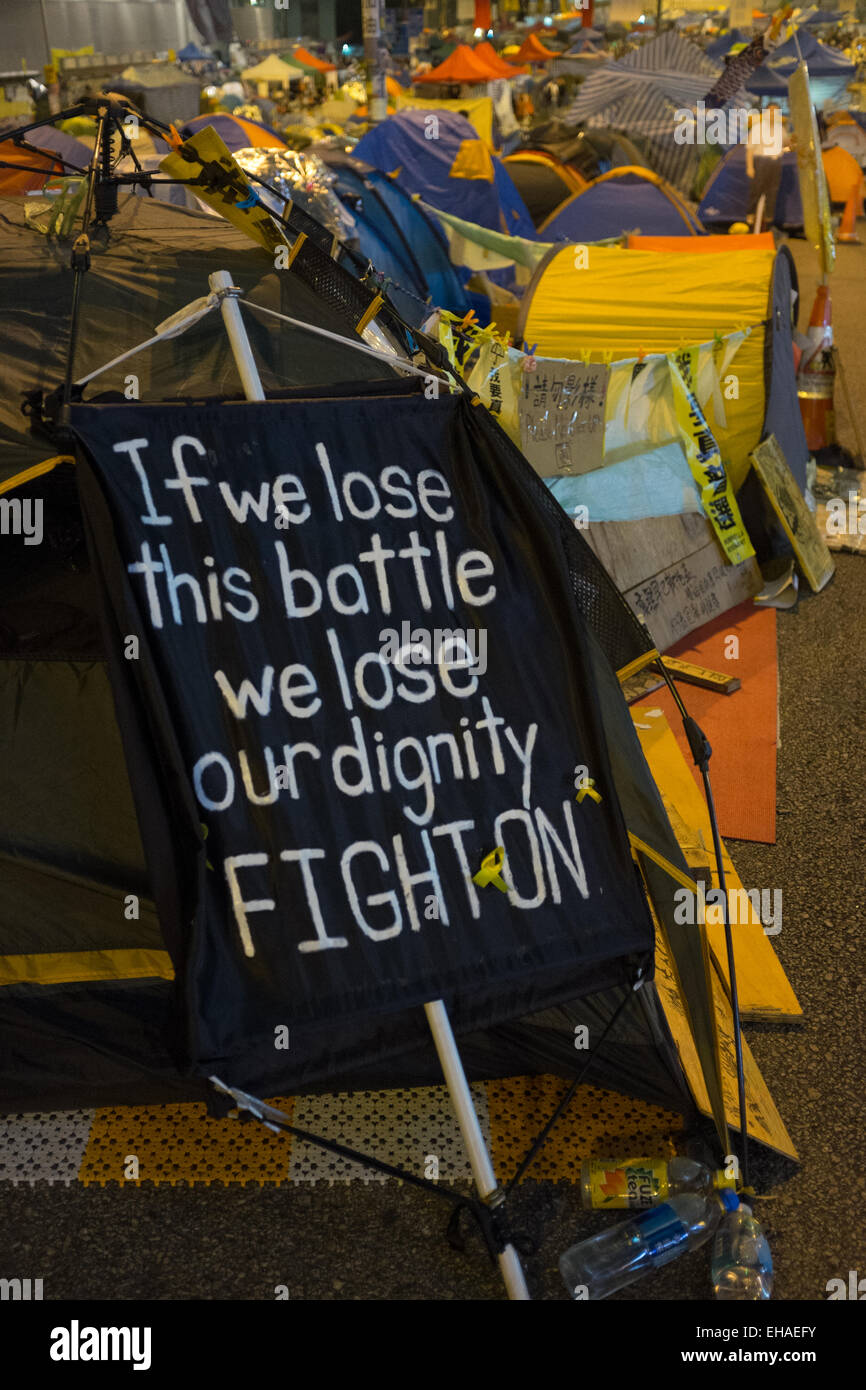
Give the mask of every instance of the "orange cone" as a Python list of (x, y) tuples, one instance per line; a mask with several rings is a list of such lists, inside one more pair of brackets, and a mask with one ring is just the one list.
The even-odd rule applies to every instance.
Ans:
[(853, 187), (846, 203), (839, 228), (836, 233), (836, 242), (860, 244), (860, 240), (856, 234), (856, 220), (862, 209), (863, 199), (863, 182), (862, 177)]
[(818, 287), (807, 333), (808, 345), (804, 348), (800, 362), (797, 381), (799, 401), (808, 446), (811, 452), (826, 447), (836, 442), (833, 397), (835, 374), (835, 366), (833, 354), (832, 310), (828, 286), (824, 284)]

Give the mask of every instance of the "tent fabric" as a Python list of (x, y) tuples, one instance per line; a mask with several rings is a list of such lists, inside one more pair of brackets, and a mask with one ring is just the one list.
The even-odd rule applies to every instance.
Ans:
[(435, 112), (443, 111), (465, 116), (479, 137), (493, 149), (493, 119), (494, 103), (490, 96), (468, 98), (464, 100), (440, 98), (425, 98), (402, 92), (395, 94), (395, 107), (397, 112), (412, 109)]
[(487, 66), (496, 77), (508, 79), (523, 75), (529, 70), (513, 65), (501, 58), (488, 39), (474, 46), (473, 51), (486, 67)]
[(800, 27), (791, 37), (774, 49), (769, 58), (757, 68), (746, 84), (746, 90), (755, 95), (777, 95), (779, 80), (786, 82), (801, 61), (806, 61), (811, 80), (837, 78), (841, 86), (849, 81), (856, 75), (856, 66), (837, 50), (823, 44), (806, 28)]
[(212, 127), (220, 137), (230, 152), (245, 148), (268, 148), (284, 150), (288, 148), (285, 142), (269, 127), (254, 121), (228, 113), (217, 112), (211, 115), (200, 116), (186, 123), (181, 129), (181, 133), (185, 139), (208, 127)]
[(535, 33), (531, 32), (526, 37), (518, 50), (516, 57), (516, 63), (543, 64), (554, 58), (559, 56), (557, 51), (547, 49), (541, 42)]
[(190, 42), (177, 52), (177, 59), (180, 61), (202, 61), (211, 59), (211, 55), (194, 43)]
[(533, 238), (535, 233), (531, 218), (502, 162), (493, 156), (494, 181), (452, 177), (452, 170), (463, 142), (477, 139), (473, 126), (464, 118), (449, 111), (440, 115), (438, 139), (427, 139), (428, 123), (423, 111), (410, 109), (398, 113), (365, 134), (353, 150), (356, 157), (394, 177), (396, 182), (411, 193), (418, 193), (433, 206), (480, 225), (509, 234)]
[(698, 236), (703, 230), (673, 190), (665, 186), (659, 176), (643, 170), (626, 168), (614, 170), (602, 176), (582, 191), (571, 196), (539, 229), (539, 234), (549, 240), (566, 240), (574, 242), (598, 241), (618, 236), (629, 231), (639, 231), (647, 235)]
[[(698, 210), (698, 217), (707, 226), (743, 221), (749, 212), (750, 182), (746, 169), (746, 151), (744, 145), (736, 145), (726, 154), (716, 167), (707, 183)], [(796, 154), (792, 151), (782, 155), (782, 173), (772, 220), (775, 225), (782, 227), (800, 227), (803, 222), (803, 215)]]
[(354, 216), (361, 255), (389, 279), (388, 295), (405, 320), (419, 328), (433, 306), (463, 315), (471, 306), (456, 270), (450, 260), (447, 243), (436, 220), (425, 212), (420, 203), (386, 175), (341, 150), (324, 146), (314, 148), (336, 177), (335, 191)]
[[(721, 69), (707, 60), (701, 51), (675, 33), (671, 32), (645, 44), (619, 61), (608, 64), (584, 80), (565, 118), (572, 124), (582, 124), (591, 133), (595, 127), (608, 127), (645, 139), (650, 162), (655, 170), (684, 193), (689, 194), (696, 177), (702, 154), (701, 146), (676, 143), (675, 132), (677, 127), (676, 112), (703, 100)], [(675, 62), (684, 66), (667, 68), (664, 64)]]
[(301, 45), (293, 49), (293, 56), (304, 65), (322, 73), (335, 72), (337, 70), (334, 64), (320, 58)]
[(529, 211), (537, 229), (547, 219), (571, 196), (587, 186), (587, 181), (566, 165), (544, 152), (517, 151), (504, 159), (505, 166)]
[(461, 43), (446, 60), (426, 73), (416, 74), (413, 79), (414, 83), (467, 84), (484, 84), (502, 75), (482, 54), (478, 53), (467, 45)]
[(854, 155), (839, 145), (834, 145), (822, 149), (822, 159), (831, 201), (837, 203), (846, 203), (852, 192), (863, 187), (863, 170)]
[(735, 28), (713, 40), (704, 51), (707, 57), (713, 60), (722, 60), (725, 56), (735, 45), (749, 43), (749, 37), (742, 30)]
[[(767, 401), (767, 324), (771, 318), (776, 256), (771, 249), (741, 250), (714, 255), (710, 277), (704, 257), (602, 247), (593, 248), (589, 271), (574, 274), (572, 247), (555, 250), (539, 267), (523, 298), (515, 336), (537, 345), (538, 355), (584, 361), (589, 353), (598, 361), (610, 352), (615, 360), (637, 356), (639, 352), (673, 352), (684, 346), (712, 342), (715, 335), (752, 328), (736, 357), (740, 393), (736, 407), (728, 406), (724, 425), (710, 401), (706, 417), (717, 438), (735, 490), (740, 487), (749, 469), (749, 453), (761, 439)], [(794, 374), (787, 377), (781, 362), (778, 390), (791, 416), (799, 417)], [(806, 452), (792, 447), (787, 460), (800, 485), (804, 485)], [(791, 336), (789, 308), (778, 332)]]
[(739, 250), (775, 249), (775, 241), (772, 231), (756, 234), (706, 234), (698, 238), (631, 235), (626, 238), (626, 249), (650, 251), (668, 251), (682, 253), (711, 254)]
[(241, 74), (241, 80), (248, 82), (263, 82), (286, 85), (295, 75), (291, 65), (272, 53), (267, 58), (255, 65), (243, 70)]
[[(153, 334), (155, 325), (207, 292), (208, 274), (226, 268), (252, 301), (343, 335), (351, 330), (335, 306), (313, 294), (298, 275), (274, 273), (273, 258), (219, 218), (183, 210), (146, 198), (122, 196), (107, 245), (99, 237), (91, 241), (91, 267), (84, 278), (79, 338), (75, 362), (76, 376), (83, 376)], [(6, 387), (0, 399), (0, 484), (59, 451), (50, 442), (32, 434), (20, 407), (25, 393), (39, 388), (53, 392), (63, 381), (69, 333), (69, 309), (72, 279), (66, 254), (25, 224), (22, 199), (0, 199), (0, 284), (6, 309), (0, 321), (0, 370)], [(99, 389), (123, 392), (125, 373), (135, 370), (142, 400), (175, 399), (177, 392), (204, 395), (215, 390), (230, 395), (241, 390), (227, 341), (215, 318), (180, 338), (164, 342), (99, 378)], [(267, 389), (391, 375), (381, 363), (281, 323), (275, 330), (268, 321), (249, 313), (245, 321)]]

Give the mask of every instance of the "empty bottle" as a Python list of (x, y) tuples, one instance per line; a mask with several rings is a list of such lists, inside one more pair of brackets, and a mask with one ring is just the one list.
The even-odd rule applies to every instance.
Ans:
[(708, 1166), (690, 1158), (677, 1156), (670, 1160), (659, 1157), (596, 1159), (584, 1161), (581, 1170), (582, 1201), (585, 1208), (598, 1210), (621, 1209), (641, 1210), (660, 1204), (673, 1196), (691, 1193), (707, 1196), (716, 1189), (733, 1184), (722, 1171), (713, 1172)]
[(635, 1281), (643, 1275), (668, 1263), (687, 1250), (695, 1249), (709, 1239), (718, 1225), (724, 1209), (740, 1205), (736, 1194), (727, 1188), (709, 1196), (690, 1193), (675, 1196), (666, 1202), (642, 1212), (574, 1246), (560, 1258), (560, 1270), (569, 1293), (575, 1299), (600, 1300)]
[(773, 1282), (773, 1268), (770, 1248), (761, 1226), (746, 1204), (740, 1203), (737, 1208), (727, 1210), (715, 1233), (711, 1265), (712, 1279), (716, 1298), (720, 1300), (760, 1301), (771, 1298)]

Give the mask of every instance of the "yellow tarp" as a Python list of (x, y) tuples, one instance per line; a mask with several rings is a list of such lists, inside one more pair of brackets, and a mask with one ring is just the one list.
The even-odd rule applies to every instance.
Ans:
[(717, 417), (713, 400), (707, 402), (705, 414), (721, 450), (733, 488), (738, 490), (750, 466), (749, 453), (759, 440), (764, 416), (764, 344), (775, 252), (767, 248), (715, 254), (710, 277), (705, 258), (592, 246), (577, 248), (567, 244), (540, 269), (525, 298), (517, 333), (541, 356), (575, 360), (616, 361), (646, 353), (675, 351), (751, 327), (722, 383), (725, 422)]
[(476, 131), (480, 139), (484, 141), (488, 147), (493, 148), (493, 102), (491, 97), (484, 97), (462, 100), (426, 99), (402, 93), (394, 95), (394, 103), (397, 111), (406, 109), (439, 110), (464, 114)]

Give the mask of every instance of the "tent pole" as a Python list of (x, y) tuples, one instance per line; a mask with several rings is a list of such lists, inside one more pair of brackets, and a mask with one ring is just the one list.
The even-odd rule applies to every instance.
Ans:
[[(219, 296), (221, 312), (231, 348), (247, 401), (265, 401), (265, 395), (237, 300), (231, 293), (234, 288), (231, 274), (226, 271), (217, 271), (209, 275), (210, 289)], [(235, 295), (241, 292), (235, 289)]]
[[(480, 1197), (492, 1207), (504, 1201), (504, 1193), (498, 1188), (494, 1171), (481, 1129), (465, 1073), (444, 1003), (439, 1000), (424, 1004), (425, 1011)], [(264, 401), (265, 396), (238, 303), (231, 293), (233, 286), (231, 273), (219, 270), (208, 277), (211, 290), (220, 296), (220, 307), (231, 347), (247, 400)], [(498, 1256), (499, 1265), (510, 1299), (528, 1301), (530, 1297), (517, 1251), (510, 1243)]]
[[(493, 1167), (481, 1129), (471, 1093), (444, 1002), (437, 999), (424, 1005), (425, 1012), (465, 1146), (479, 1196), (491, 1207), (498, 1205), (504, 1200), (504, 1195), (498, 1187)], [(510, 1300), (528, 1301), (530, 1297), (517, 1250), (510, 1243), (498, 1256), (499, 1266)]]

